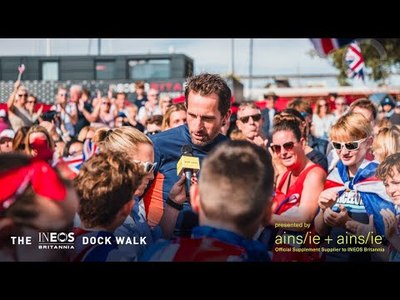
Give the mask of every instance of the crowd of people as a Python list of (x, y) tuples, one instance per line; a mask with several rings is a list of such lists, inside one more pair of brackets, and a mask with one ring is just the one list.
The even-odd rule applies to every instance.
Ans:
[[(378, 107), (365, 97), (348, 104), (345, 97), (317, 100), (315, 104), (300, 98), (290, 102), (285, 110), (279, 111), (275, 108), (276, 95), (266, 94), (267, 108), (261, 109), (252, 101), (242, 102), (238, 108), (236, 119), (232, 117), (230, 88), (219, 75), (205, 73), (188, 78), (185, 87), (185, 103), (172, 104), (172, 98), (153, 89), (145, 91), (143, 82), (136, 82), (136, 96), (132, 99), (122, 92), (110, 93), (91, 98), (90, 93), (79, 85), (58, 88), (55, 101), (49, 112), (33, 109), (38, 100), (18, 80), (7, 102), (8, 110), (0, 113), (0, 261), (277, 261), (398, 261), (400, 256), (399, 218), (400, 192), (400, 130), (397, 123), (400, 105), (391, 98), (384, 98)], [(40, 232), (74, 232), (74, 246), (66, 250), (38, 249)], [(192, 169), (190, 175), (179, 173), (180, 158), (185, 154), (199, 159), (200, 170)], [(381, 240), (371, 238), (367, 244), (360, 240), (341, 243), (344, 236), (381, 236)], [(12, 238), (17, 236), (33, 236), (35, 241), (31, 245), (16, 244)], [(110, 241), (106, 243), (85, 243), (90, 240)], [(190, 149), (189, 155), (182, 149)], [(363, 251), (347, 250), (356, 248)]]

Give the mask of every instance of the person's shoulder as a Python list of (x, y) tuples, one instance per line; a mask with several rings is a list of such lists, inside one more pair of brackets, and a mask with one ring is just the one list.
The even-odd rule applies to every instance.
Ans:
[(215, 137), (214, 143), (218, 143), (226, 141), (230, 140), (229, 139), (227, 136), (220, 133), (216, 138)]
[(312, 168), (311, 166), (307, 175), (307, 179), (312, 182), (319, 182), (321, 178), (324, 179), (326, 178), (327, 174), (327, 173), (321, 165), (316, 163), (313, 163)]
[(177, 127), (166, 130), (156, 134), (150, 137), (154, 144), (155, 143), (162, 143), (170, 141), (171, 141), (171, 139), (177, 140), (175, 139), (182, 139), (184, 135), (185, 131), (185, 125), (182, 125)]

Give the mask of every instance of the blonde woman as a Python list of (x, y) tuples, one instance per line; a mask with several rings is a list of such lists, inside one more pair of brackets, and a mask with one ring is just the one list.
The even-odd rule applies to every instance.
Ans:
[(187, 123), (186, 118), (186, 114), (187, 110), (185, 104), (183, 103), (177, 103), (179, 104), (174, 104), (169, 107), (164, 115), (164, 116), (161, 128), (162, 131), (182, 125)]
[(33, 157), (37, 157), (45, 160), (51, 163), (53, 159), (54, 148), (54, 142), (50, 136), (49, 132), (42, 126), (38, 125), (33, 125), (28, 131), (25, 138), (25, 153)]
[(375, 160), (381, 162), (388, 156), (392, 154), (400, 152), (400, 129), (396, 126), (389, 127), (385, 127), (381, 128), (375, 137), (373, 142), (372, 149), (374, 156)]

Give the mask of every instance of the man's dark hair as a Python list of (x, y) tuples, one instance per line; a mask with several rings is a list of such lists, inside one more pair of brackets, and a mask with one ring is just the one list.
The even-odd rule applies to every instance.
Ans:
[(270, 154), (263, 148), (249, 142), (236, 140), (222, 143), (212, 150), (205, 159), (202, 168), (202, 175), (199, 182), (200, 195), (202, 196), (202, 200), (201, 204), (204, 212), (210, 219), (233, 223), (239, 228), (244, 228), (256, 220), (265, 209), (271, 197), (273, 190), (274, 171)]
[(231, 96), (231, 91), (226, 82), (222, 77), (216, 74), (203, 73), (196, 76), (189, 77), (185, 89), (185, 95), (186, 107), (188, 107), (188, 96), (191, 91), (198, 93), (202, 96), (207, 96), (213, 94), (218, 95), (219, 101), (218, 105), (218, 109), (223, 117), (225, 116), (230, 108)]

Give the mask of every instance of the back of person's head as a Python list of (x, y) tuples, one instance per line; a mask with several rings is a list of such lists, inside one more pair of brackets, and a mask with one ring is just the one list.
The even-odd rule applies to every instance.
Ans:
[(70, 183), (60, 177), (59, 173), (55, 170), (47, 163), (43, 161), (31, 158), (23, 154), (15, 153), (0, 154), (0, 184), (2, 187), (0, 194), (0, 218), (9, 218), (17, 225), (22, 226), (26, 226), (45, 231), (59, 230), (63, 230), (67, 228), (71, 225), (78, 206), (76, 195)]
[(186, 107), (188, 107), (188, 97), (190, 92), (196, 93), (202, 96), (208, 96), (215, 93), (218, 97), (218, 109), (222, 116), (225, 116), (228, 112), (230, 108), (231, 98), (231, 91), (225, 80), (221, 76), (217, 74), (203, 73), (195, 76), (189, 77), (186, 83), (185, 91)]
[(123, 127), (113, 129), (101, 128), (97, 130), (92, 140), (97, 143), (101, 151), (122, 152), (138, 153), (138, 146), (141, 144), (146, 144), (153, 145), (153, 144), (149, 137), (142, 132), (132, 127), (125, 126)]
[(136, 81), (135, 84), (135, 89), (143, 89), (144, 91), (145, 87), (145, 82), (143, 81)]
[(305, 113), (311, 115), (313, 114), (312, 109), (310, 103), (302, 99), (295, 99), (289, 103), (287, 107), (288, 108), (294, 109), (300, 112), (301, 113)]
[(15, 136), (13, 140), (13, 145), (12, 147), (13, 151), (19, 151), (24, 152), (25, 146), (25, 138), (30, 128), (31, 127), (25, 126), (23, 126), (19, 128), (15, 134)]
[(77, 193), (80, 200), (79, 215), (82, 221), (86, 227), (91, 228), (101, 226), (108, 227), (113, 223), (118, 213), (122, 208), (126, 204), (133, 199), (134, 192), (140, 184), (144, 175), (140, 165), (134, 162), (124, 153), (105, 152), (94, 156), (89, 160), (84, 163), (80, 170), (79, 175), (75, 178), (74, 182)]
[(229, 133), (229, 138), (232, 140), (246, 140), (246, 136), (244, 135), (240, 129), (236, 128), (235, 129), (234, 128), (230, 134)]
[(372, 136), (372, 127), (370, 121), (360, 113), (351, 112), (344, 115), (339, 118), (336, 123), (332, 126), (330, 131), (329, 138), (332, 141), (341, 141), (346, 142), (351, 141), (358, 140)]
[(400, 152), (400, 130), (395, 125), (390, 127), (382, 127), (374, 138), (372, 146), (373, 153), (375, 159), (381, 162), (388, 156), (395, 153)]
[(373, 120), (369, 120), (372, 121), (376, 120), (378, 111), (377, 108), (372, 101), (366, 98), (360, 98), (355, 101), (351, 103), (350, 107), (349, 112), (353, 112), (356, 107), (368, 110), (371, 114), (371, 116)]
[(229, 141), (223, 143), (218, 146), (206, 157), (202, 166), (201, 175), (199, 181), (200, 205), (205, 217), (210, 221), (222, 224), (227, 224), (248, 235), (254, 234), (253, 229), (257, 230), (258, 226), (266, 216), (267, 212), (269, 218), (269, 202), (272, 194), (274, 173), (270, 155), (266, 150), (247, 141)]

